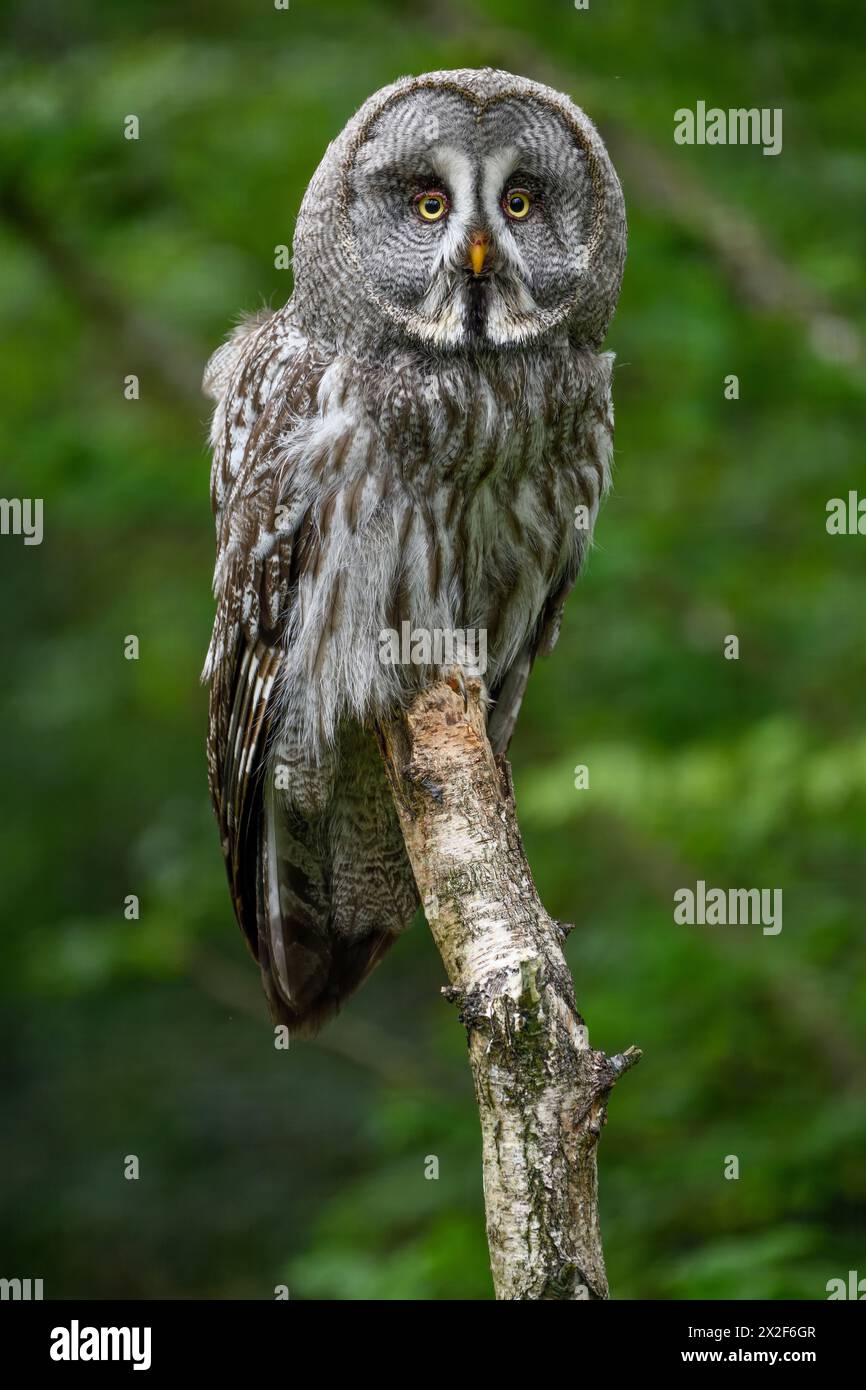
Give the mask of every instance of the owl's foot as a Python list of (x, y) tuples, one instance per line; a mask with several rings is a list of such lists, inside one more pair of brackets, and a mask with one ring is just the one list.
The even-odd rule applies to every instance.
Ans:
[(445, 683), (462, 696), (464, 709), (464, 713), (468, 711), (470, 689), (473, 684), (478, 687), (480, 701), (486, 707), (489, 702), (487, 690), (481, 674), (475, 666), (469, 664), (453, 666), (444, 676)]
[(468, 689), (465, 674), (462, 667), (454, 667), (445, 678), (447, 684), (453, 689), (462, 695), (464, 708), (464, 714), (468, 709)]

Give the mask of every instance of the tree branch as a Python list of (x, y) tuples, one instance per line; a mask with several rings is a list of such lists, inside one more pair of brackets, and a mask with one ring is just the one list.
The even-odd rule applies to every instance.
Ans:
[(380, 742), (408, 852), (429, 923), (450, 980), (445, 996), (457, 1004), (465, 1027), (482, 1128), (484, 1189), (492, 1270), (497, 1299), (604, 1299), (608, 1293), (597, 1211), (596, 1147), (612, 1085), (641, 1055), (636, 1047), (612, 1058), (590, 1048), (561, 946), (566, 932), (548, 916), (537, 896), (517, 825), (509, 764), (495, 758), (487, 739), (481, 682), (456, 676), (427, 689), (380, 728)]

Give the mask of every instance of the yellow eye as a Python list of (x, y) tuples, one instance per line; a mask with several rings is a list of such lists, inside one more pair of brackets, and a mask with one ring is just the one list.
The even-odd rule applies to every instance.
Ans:
[(532, 198), (526, 190), (517, 188), (508, 190), (502, 198), (501, 205), (505, 215), (514, 220), (521, 220), (527, 217), (532, 207)]
[(436, 222), (445, 217), (449, 210), (449, 202), (447, 196), (444, 192), (435, 189), (422, 192), (414, 197), (414, 206), (419, 216), (426, 222)]

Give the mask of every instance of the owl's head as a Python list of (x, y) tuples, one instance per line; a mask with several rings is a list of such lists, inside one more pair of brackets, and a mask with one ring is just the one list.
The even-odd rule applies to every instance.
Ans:
[(626, 242), (625, 210), (620, 185), (601, 139), (589, 119), (567, 97), (540, 84), (494, 69), (445, 71), (400, 80), (371, 97), (331, 145), (310, 184), (299, 214), (294, 244), (295, 311), (308, 331), (355, 351), (374, 350), (396, 340), (446, 352), (515, 348), (563, 332), (576, 344), (597, 346), (603, 338), (619, 293)]

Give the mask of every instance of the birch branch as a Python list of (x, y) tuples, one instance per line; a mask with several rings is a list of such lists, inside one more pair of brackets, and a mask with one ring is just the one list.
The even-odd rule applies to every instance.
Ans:
[(612, 1085), (641, 1055), (636, 1047), (610, 1058), (590, 1047), (561, 947), (567, 931), (548, 916), (535, 890), (517, 825), (509, 764), (495, 759), (487, 738), (480, 680), (452, 677), (423, 692), (380, 728), (380, 742), (407, 849), (427, 917), (450, 982), (444, 994), (458, 1005), (466, 1031), (482, 1131), (484, 1191), (492, 1272), (497, 1299), (568, 1300), (609, 1297), (598, 1219), (596, 1149)]

